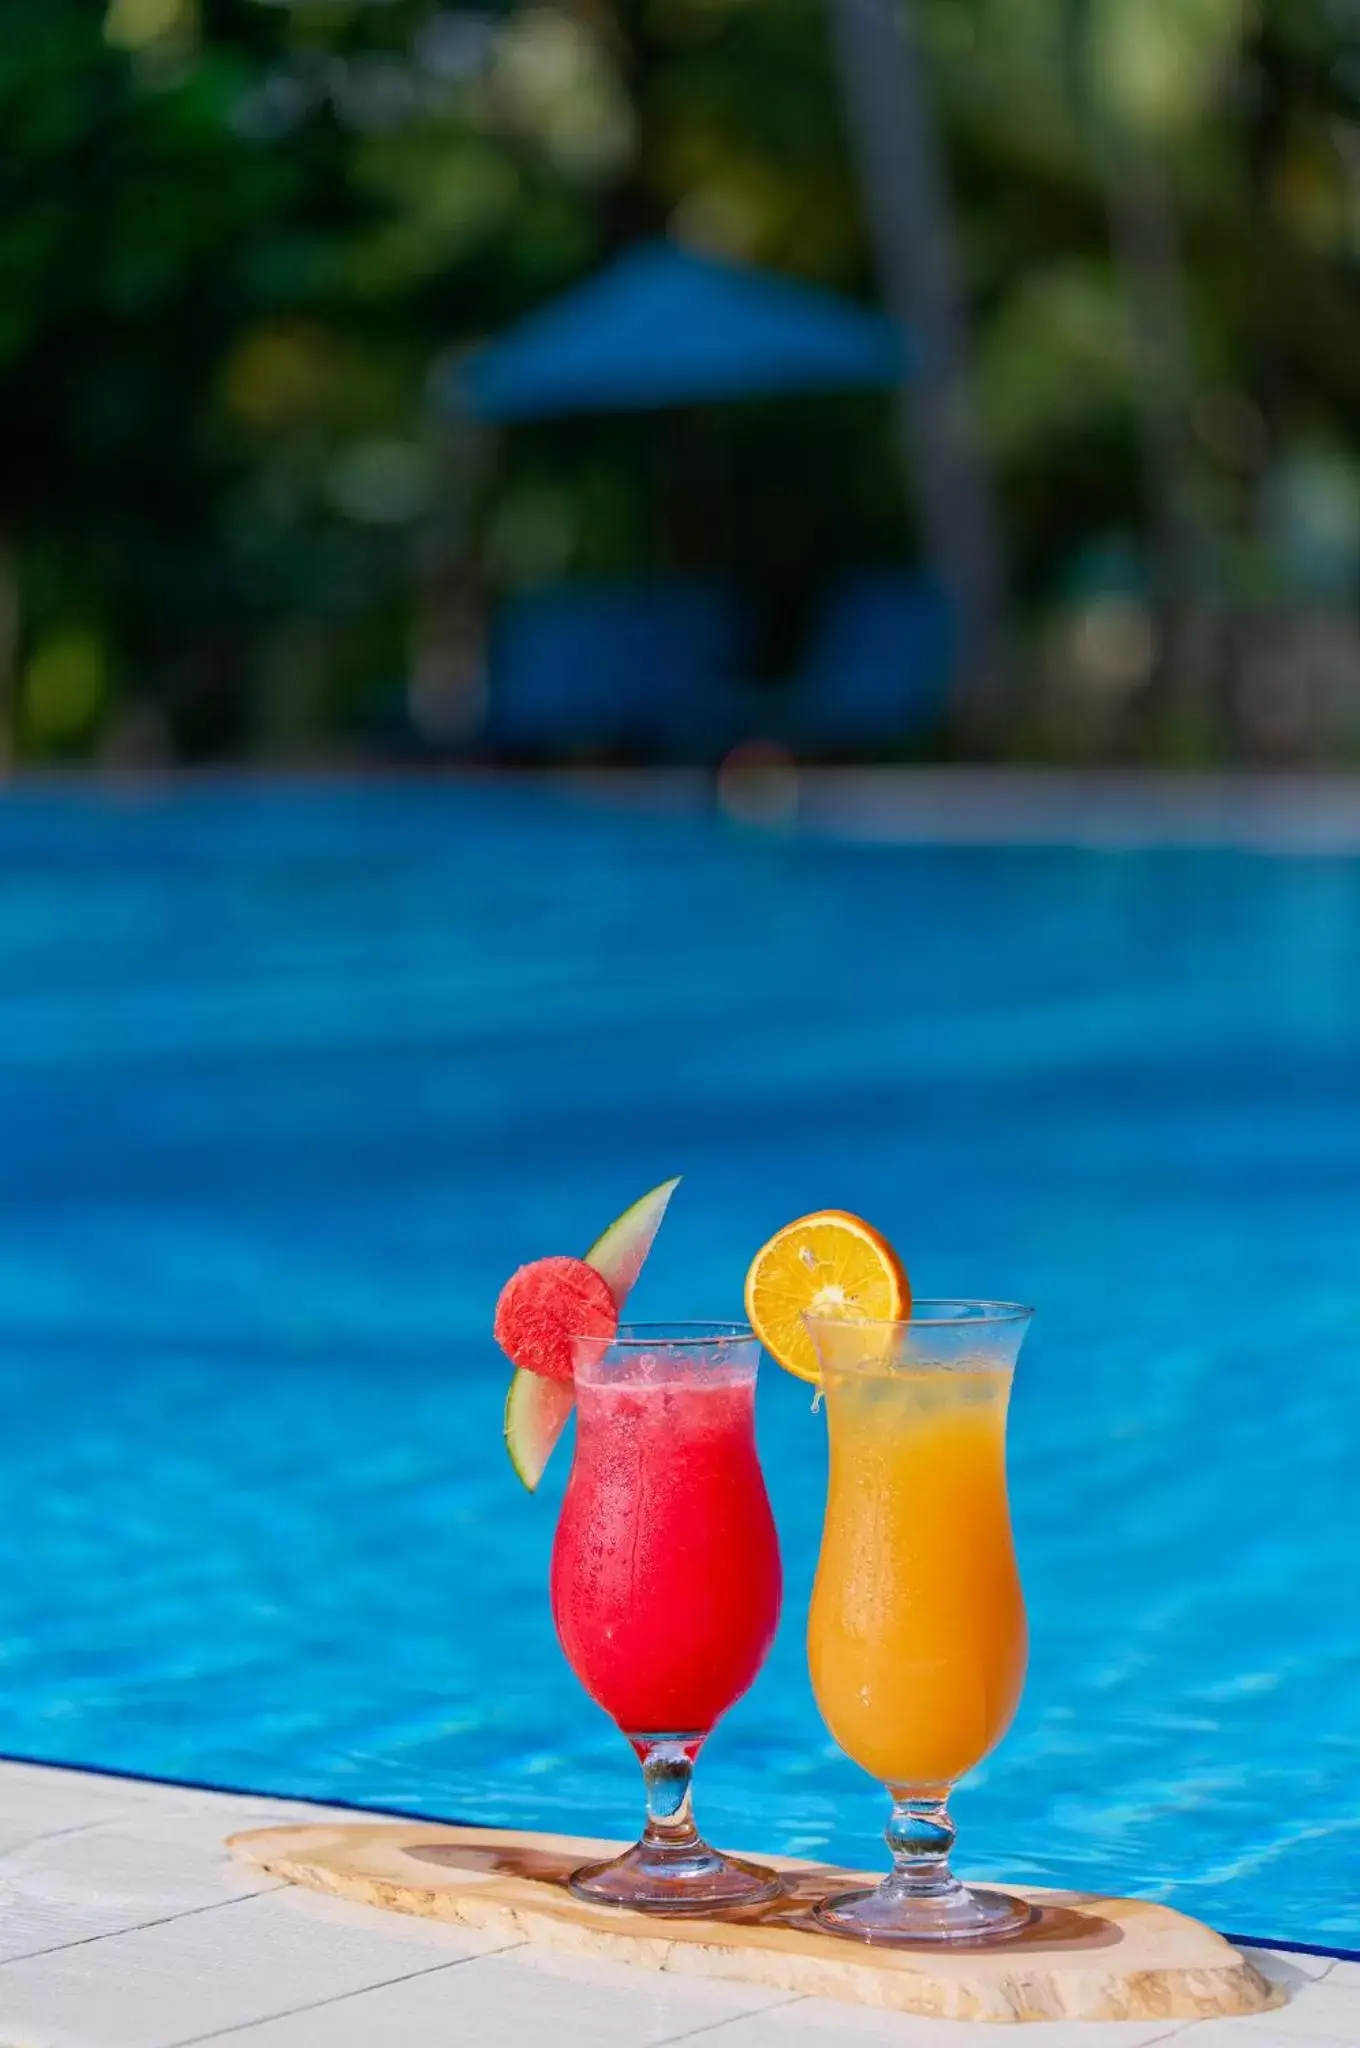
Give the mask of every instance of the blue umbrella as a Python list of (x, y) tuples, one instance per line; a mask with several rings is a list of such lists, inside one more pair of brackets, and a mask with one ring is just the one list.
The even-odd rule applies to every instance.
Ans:
[(602, 272), (525, 318), (502, 338), (475, 353), (442, 379), (445, 400), (485, 420), (513, 420), (602, 411), (640, 411), (719, 400), (893, 387), (902, 381), (911, 355), (896, 324), (837, 296), (742, 264), (701, 256), (664, 242), (635, 247)]

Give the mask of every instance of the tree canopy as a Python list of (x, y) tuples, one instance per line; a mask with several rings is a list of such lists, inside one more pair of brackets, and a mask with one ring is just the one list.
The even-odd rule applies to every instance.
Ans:
[[(883, 400), (757, 403), (678, 422), (578, 422), (515, 430), (480, 464), (433, 416), (430, 370), (646, 234), (665, 233), (872, 300), (876, 285), (821, 0), (583, 0), (472, 7), (408, 0), (9, 0), (0, 65), (0, 429), (0, 677), (6, 745), (13, 758), (295, 756), (375, 743), (409, 707), (430, 641), (458, 633), (440, 606), (454, 552), (491, 593), (545, 577), (722, 561), (768, 587), (789, 635), (810, 574), (831, 561), (901, 555), (912, 543)], [(997, 480), (1027, 681), (1015, 750), (1345, 750), (1360, 733), (1360, 662), (1354, 622), (1360, 564), (1360, 21), (1332, 0), (914, 0), (945, 147), (987, 449)], [(1150, 682), (1168, 615), (1181, 621), (1185, 650), (1154, 733), (1126, 715)]]

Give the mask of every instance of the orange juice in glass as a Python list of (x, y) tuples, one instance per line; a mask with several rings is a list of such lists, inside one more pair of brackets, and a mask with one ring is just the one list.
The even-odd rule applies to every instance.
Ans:
[(979, 1942), (1018, 1934), (1033, 1916), (1030, 1907), (1001, 1893), (970, 1890), (952, 1876), (947, 1862), (954, 1832), (946, 1807), (950, 1788), (1002, 1739), (1017, 1709), (1027, 1662), (1026, 1617), (1011, 1533), (1005, 1470), (1006, 1419), (1013, 1371), (1031, 1311), (1004, 1303), (919, 1301), (907, 1323), (806, 1317), (817, 1352), (829, 1420), (830, 1468), (824, 1533), (809, 1620), (808, 1650), (814, 1693), (830, 1732), (847, 1754), (888, 1787), (894, 1808), (887, 1832), (894, 1872), (878, 1889), (827, 1900), (817, 1917), (836, 1932), (876, 1943)]

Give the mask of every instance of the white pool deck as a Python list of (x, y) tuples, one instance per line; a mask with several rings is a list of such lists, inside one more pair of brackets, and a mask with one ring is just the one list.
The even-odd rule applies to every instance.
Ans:
[[(760, 789), (719, 783), (719, 808), (779, 832), (797, 824), (812, 836), (882, 845), (1142, 851), (1174, 848), (1331, 857), (1360, 853), (1360, 774), (1321, 772), (1162, 772), (1143, 769), (886, 765), (799, 769)], [(714, 801), (713, 778), (705, 770), (557, 771), (543, 778), (575, 794), (584, 805), (648, 812), (708, 810)]]
[[(217, 2040), (266, 2048), (537, 2048), (556, 2041), (588, 2048), (649, 2048), (700, 2040), (709, 2048), (819, 2048), (832, 2042), (958, 2048), (973, 2030), (965, 2023), (889, 2015), (753, 1987), (640, 1972), (306, 1894), (230, 1861), (222, 1842), (233, 1830), (331, 1813), (330, 1809), (0, 1761), (0, 2048), (177, 2048)], [(1360, 1963), (1253, 1950), (1260, 1967), (1288, 1988), (1288, 2004), (1259, 2017), (1194, 2023), (1038, 2024), (1003, 2030), (1013, 2048), (1136, 2048), (1175, 2037), (1195, 2037), (1195, 2048), (1300, 2048), (1303, 2043), (1360, 2043)]]

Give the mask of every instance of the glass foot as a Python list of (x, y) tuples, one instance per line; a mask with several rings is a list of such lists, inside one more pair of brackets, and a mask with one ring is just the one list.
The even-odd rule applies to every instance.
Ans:
[(655, 1913), (703, 1915), (768, 1901), (780, 1895), (784, 1885), (771, 1869), (726, 1856), (698, 1841), (682, 1851), (652, 1849), (641, 1842), (613, 1861), (580, 1867), (567, 1882), (571, 1894), (590, 1903)]
[(1013, 1939), (1037, 1919), (1037, 1909), (1010, 1895), (989, 1890), (973, 1890), (955, 1881), (935, 1893), (912, 1892), (891, 1880), (876, 1888), (831, 1896), (814, 1910), (818, 1925), (835, 1934), (879, 1946), (980, 1945)]

